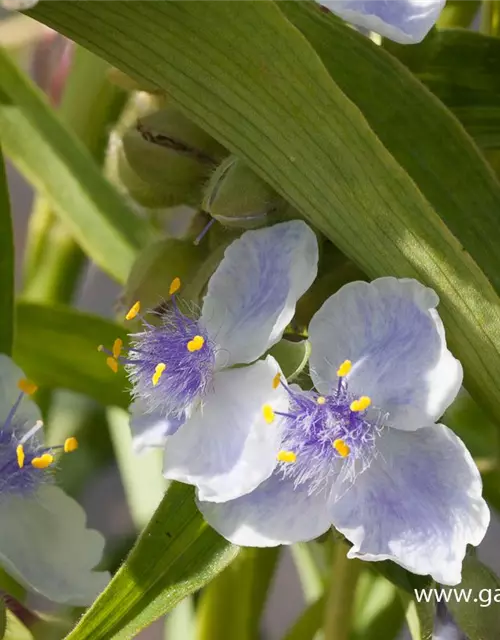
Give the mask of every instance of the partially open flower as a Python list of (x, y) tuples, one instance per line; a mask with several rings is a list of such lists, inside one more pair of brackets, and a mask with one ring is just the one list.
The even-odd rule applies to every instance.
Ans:
[(320, 4), (354, 25), (373, 31), (391, 40), (404, 44), (412, 44), (420, 42), (427, 34), (436, 22), (447, 0), (319, 0)]
[[(134, 402), (131, 407), (135, 449), (166, 444), (164, 473), (166, 477), (197, 484), (203, 496), (229, 499), (251, 490), (273, 471), (280, 434), (269, 427), (261, 413), (262, 404), (274, 401), (284, 412), (288, 405), (288, 395), (285, 389), (272, 387), (269, 381), (279, 375), (279, 366), (272, 356), (254, 362), (280, 339), (294, 313), (296, 302), (316, 277), (318, 254), (316, 236), (302, 221), (292, 221), (263, 229), (246, 232), (227, 248), (223, 259), (210, 280), (199, 317), (184, 314), (175, 296), (182, 283), (175, 278), (170, 287), (171, 299), (162, 313), (162, 324), (156, 327), (143, 318), (143, 331), (131, 336), (132, 344), (125, 358), (121, 356), (121, 345), (118, 341), (108, 355), (108, 364), (115, 370), (120, 360), (124, 361), (133, 385)], [(242, 461), (246, 454), (255, 459), (256, 474)], [(126, 317), (131, 318), (140, 312), (137, 303)], [(231, 368), (243, 364), (251, 364), (245, 367)]]
[(270, 546), (312, 539), (334, 526), (353, 543), (348, 556), (373, 561), (389, 559), (418, 574), (429, 574), (442, 584), (458, 584), (467, 544), (479, 545), (489, 524), (489, 510), (481, 495), (482, 486), (478, 470), (461, 440), (444, 425), (435, 423), (453, 401), (462, 383), (462, 367), (447, 349), (443, 325), (435, 309), (439, 299), (434, 292), (415, 281), (383, 277), (369, 284), (362, 282), (349, 283), (326, 301), (310, 322), (311, 375), (317, 391), (306, 391), (284, 385), (290, 401), (286, 412), (272, 402), (261, 406), (270, 428), (283, 433), (273, 475), (250, 494), (222, 504), (202, 501), (198, 504), (210, 525), (235, 544), (250, 546)]
[(75, 438), (68, 438), (63, 445), (48, 447), (41, 444), (42, 425), (38, 408), (28, 397), (36, 390), (35, 385), (27, 380), (20, 369), (6, 355), (0, 354), (0, 565), (13, 577), (29, 588), (56, 602), (87, 606), (107, 584), (109, 577), (105, 572), (93, 572), (92, 568), (100, 561), (105, 541), (99, 533), (85, 528), (85, 514), (78, 504), (53, 483), (54, 477), (52, 472), (56, 455), (60, 452), (70, 453), (79, 446)]

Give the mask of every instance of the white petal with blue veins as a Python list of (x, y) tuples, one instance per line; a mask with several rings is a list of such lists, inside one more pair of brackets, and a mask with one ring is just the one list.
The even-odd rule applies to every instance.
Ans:
[(98, 532), (86, 528), (86, 517), (82, 508), (58, 487), (46, 485), (41, 487), (31, 496), (4, 495), (0, 497), (0, 564), (9, 574), (28, 588), (56, 602), (81, 606), (89, 605), (105, 587), (110, 579), (107, 572), (93, 572), (93, 568), (100, 562), (104, 547), (104, 539)]
[(375, 32), (398, 43), (407, 44), (412, 44), (420, 42), (435, 24), (445, 4), (445, 0), (319, 0), (319, 3), (347, 21), (355, 25)]
[(232, 499), (250, 492), (273, 472), (281, 440), (281, 420), (277, 415), (271, 424), (264, 419), (263, 406), (268, 404), (276, 411), (286, 412), (288, 405), (288, 395), (284, 387), (273, 388), (273, 380), (280, 368), (274, 358), (268, 357), (249, 366), (223, 371), (215, 374), (213, 390), (205, 399), (201, 408), (171, 437), (167, 440), (164, 463), (164, 474), (166, 478), (192, 484), (198, 488), (201, 499), (218, 502)]
[[(18, 382), (26, 377), (22, 370), (6, 355), (0, 353), (0, 427), (4, 424), (12, 408), (18, 399), (20, 394), (20, 390), (18, 386)], [(39, 408), (28, 396), (24, 396), (15, 414), (15, 424), (19, 435), (22, 430), (27, 430), (34, 426), (35, 422), (41, 419), (41, 414)]]
[(222, 261), (209, 282), (207, 294), (203, 303), (201, 321), (218, 347), (217, 362), (219, 367), (226, 367), (235, 364), (253, 362), (281, 338), (284, 330), (293, 317), (297, 301), (313, 282), (317, 273), (318, 249), (315, 235), (304, 222), (295, 220), (262, 229), (246, 232), (228, 247)]
[(429, 574), (438, 582), (449, 585), (459, 584), (461, 577), (461, 567), (467, 544), (478, 545), (485, 535), (489, 522), (489, 510), (481, 496), (482, 486), (480, 475), (471, 456), (460, 439), (444, 425), (433, 425), (414, 432), (387, 429), (378, 441), (379, 456), (373, 460), (371, 466), (358, 477), (347, 492), (343, 486), (341, 496), (332, 502), (329, 508), (333, 525), (354, 544), (347, 555), (369, 561), (392, 560), (416, 574)]
[(444, 328), (435, 308), (440, 300), (434, 291), (413, 280), (388, 277), (375, 280), (371, 283), (355, 282), (343, 287), (326, 301), (311, 321), (309, 329), (311, 348), (310, 364), (312, 377), (318, 391), (326, 395), (337, 382), (336, 369), (346, 358), (352, 362), (352, 369), (345, 379), (352, 394), (370, 396), (373, 406), (390, 415), (385, 423), (403, 430), (413, 430), (433, 422), (441, 416), (455, 398), (461, 386), (463, 374), (461, 365), (447, 349)]
[(130, 406), (130, 426), (132, 434), (133, 444), (133, 448), (136, 453), (140, 453), (145, 450), (152, 448), (164, 446), (167, 437), (174, 434), (184, 422), (183, 419), (172, 416), (165, 417), (161, 411), (157, 411), (149, 412), (145, 402), (140, 400), (135, 400)]
[(322, 534), (331, 527), (327, 508), (327, 499), (325, 493), (308, 495), (307, 486), (303, 484), (295, 490), (293, 480), (283, 478), (276, 472), (251, 493), (235, 500), (220, 504), (198, 501), (198, 506), (208, 523), (217, 531), (232, 543), (243, 546), (266, 547), (311, 540)]

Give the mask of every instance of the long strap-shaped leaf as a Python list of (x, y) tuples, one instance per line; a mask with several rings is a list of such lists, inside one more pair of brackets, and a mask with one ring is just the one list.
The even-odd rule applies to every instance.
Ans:
[(88, 395), (104, 404), (114, 404), (127, 408), (130, 398), (126, 391), (126, 379), (122, 369), (115, 375), (106, 365), (106, 356), (96, 350), (100, 344), (111, 346), (116, 338), (126, 341), (126, 333), (123, 327), (94, 315), (80, 312), (65, 306), (46, 306), (41, 304), (21, 302), (17, 306), (14, 358), (30, 378), (40, 385), (49, 388), (64, 388)]
[[(452, 348), (465, 365), (469, 387), (499, 418), (500, 336), (500, 301), (483, 272), (448, 229), (408, 175), (378, 139), (359, 110), (335, 84), (310, 44), (271, 2), (170, 2), (42, 2), (29, 13), (99, 54), (129, 74), (167, 90), (188, 115), (246, 161), (371, 276), (390, 275), (416, 277), (434, 287), (442, 297), (441, 309)], [(500, 205), (499, 194), (492, 200)]]
[(0, 147), (0, 318), (0, 353), (11, 354), (14, 325), (14, 257), (13, 234), (9, 195), (2, 153)]
[(40, 93), (16, 67), (6, 54), (0, 50), (0, 135), (5, 151), (18, 167), (47, 199), (57, 214), (66, 222), (81, 246), (97, 264), (120, 282), (125, 281), (138, 249), (147, 238), (148, 230), (146, 223), (135, 215), (124, 203), (122, 199), (100, 173), (98, 168), (82, 145), (62, 124), (46, 103)]
[(185, 596), (199, 589), (231, 562), (238, 552), (238, 548), (229, 543), (221, 537), (204, 522), (194, 503), (194, 490), (186, 485), (173, 483), (169, 489), (155, 514), (126, 561), (105, 591), (82, 619), (74, 631), (67, 636), (68, 640), (124, 640), (135, 637), (138, 631), (172, 608)]

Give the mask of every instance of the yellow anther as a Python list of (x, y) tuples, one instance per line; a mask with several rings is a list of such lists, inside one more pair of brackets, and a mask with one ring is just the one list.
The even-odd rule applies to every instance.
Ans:
[(339, 367), (337, 371), (337, 376), (342, 377), (346, 376), (351, 371), (352, 365), (351, 361), (349, 360), (345, 360)]
[(188, 351), (192, 352), (199, 351), (203, 346), (205, 342), (205, 340), (202, 336), (198, 335), (197, 334), (194, 338), (187, 343), (187, 347)]
[(277, 460), (281, 462), (292, 463), (296, 461), (297, 457), (295, 453), (290, 451), (286, 451), (282, 450), (277, 455)]
[(155, 368), (155, 371), (152, 377), (152, 382), (155, 387), (158, 383), (162, 375), (166, 368), (166, 364), (164, 363), (158, 363)]
[(272, 383), (272, 388), (274, 389), (278, 388), (279, 385), (281, 380), (281, 374), (279, 371), (274, 377)]
[(23, 445), (22, 446), (21, 444), (17, 446), (16, 451), (17, 461), (19, 468), (23, 468), (24, 464), (25, 456)]
[(138, 301), (130, 308), (125, 317), (126, 320), (131, 320), (133, 319), (139, 314), (141, 306), (140, 301)]
[(323, 396), (319, 396), (316, 401), (318, 405), (324, 405), (326, 402), (326, 398)]
[(98, 352), (102, 352), (104, 351), (104, 347), (102, 344), (97, 347)]
[(117, 338), (114, 342), (112, 350), (113, 357), (116, 359), (120, 356), (123, 346), (123, 341), (119, 338)]
[(341, 457), (346, 457), (349, 455), (350, 451), (350, 447), (341, 439), (336, 439), (333, 443), (333, 447), (334, 447)]
[(20, 379), (17, 384), (18, 388), (24, 393), (28, 395), (32, 395), (33, 394), (37, 391), (38, 387), (32, 382), (26, 379)]
[(354, 412), (359, 412), (364, 410), (368, 408), (371, 404), (371, 399), (367, 396), (362, 396), (358, 399), (353, 401), (350, 406), (350, 410)]
[(181, 285), (181, 281), (179, 277), (175, 277), (172, 281), (169, 288), (169, 294), (172, 295), (174, 294), (180, 289)]
[(34, 458), (31, 462), (32, 466), (38, 469), (44, 469), (50, 466), (54, 462), (54, 458), (51, 454), (45, 453), (42, 456)]
[(107, 366), (115, 373), (117, 373), (118, 369), (118, 362), (115, 358), (111, 357), (107, 357), (106, 362)]
[(70, 453), (74, 451), (78, 448), (78, 442), (76, 438), (74, 437), (70, 437), (65, 440), (64, 447), (64, 452), (66, 453)]
[(275, 414), (270, 404), (264, 404), (262, 408), (262, 413), (265, 420), (268, 424), (270, 424), (274, 421), (275, 417)]

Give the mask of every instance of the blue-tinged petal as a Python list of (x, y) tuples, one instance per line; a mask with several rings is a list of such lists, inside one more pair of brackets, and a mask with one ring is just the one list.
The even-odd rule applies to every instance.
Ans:
[[(10, 414), (12, 409), (18, 400), (21, 392), (18, 386), (19, 381), (26, 378), (23, 372), (6, 354), (0, 354), (0, 426), (4, 425)], [(36, 421), (41, 419), (41, 414), (37, 406), (29, 397), (25, 395), (20, 402), (15, 412), (15, 422), (17, 430), (22, 430), (23, 427), (32, 427)]]
[(306, 484), (295, 488), (293, 480), (283, 478), (279, 473), (275, 473), (252, 492), (235, 500), (219, 504), (198, 500), (198, 506), (208, 523), (219, 533), (234, 544), (255, 547), (268, 547), (311, 540), (323, 534), (331, 526), (327, 507), (326, 492), (309, 495)]
[(355, 282), (343, 287), (326, 301), (311, 321), (309, 329), (311, 348), (310, 364), (313, 380), (320, 392), (326, 394), (337, 385), (337, 368), (346, 360), (352, 361), (352, 369), (346, 377), (349, 392), (370, 397), (373, 405), (389, 416), (385, 423), (403, 430), (413, 430), (437, 420), (456, 397), (461, 385), (463, 376), (462, 367), (447, 348), (443, 325), (435, 308), (440, 300), (434, 291), (413, 280), (388, 277), (375, 280), (371, 283)]
[(482, 486), (480, 475), (469, 453), (460, 439), (444, 425), (434, 425), (414, 432), (404, 432), (393, 429), (386, 430), (379, 440), (379, 456), (373, 460), (371, 466), (361, 474), (346, 492), (344, 486), (336, 499), (332, 498), (330, 509), (332, 524), (354, 544), (347, 555), (370, 561), (392, 560), (416, 574), (429, 574), (438, 582), (448, 585), (458, 584), (461, 579), (461, 568), (467, 544), (478, 545), (485, 535), (489, 522), (489, 510), (481, 496)]
[(420, 42), (427, 34), (436, 22), (445, 4), (445, 0), (319, 0), (320, 4), (326, 7), (350, 23), (377, 33), (396, 42), (404, 44), (412, 44)]
[(253, 362), (281, 338), (284, 330), (294, 315), (296, 302), (313, 282), (317, 272), (318, 251), (316, 237), (304, 222), (296, 220), (266, 228), (247, 232), (229, 246), (222, 261), (209, 282), (207, 294), (204, 300), (201, 319), (211, 338), (218, 346), (218, 366)]
[(133, 448), (136, 453), (140, 453), (145, 450), (157, 447), (162, 447), (165, 443), (168, 436), (173, 435), (184, 422), (184, 419), (174, 416), (169, 416), (165, 417), (162, 412), (158, 411), (149, 412), (145, 402), (140, 400), (136, 400), (130, 406), (130, 426), (132, 433)]
[(58, 487), (46, 485), (40, 487), (35, 494), (29, 497), (21, 497), (14, 495), (3, 495), (0, 499), (0, 565), (11, 575), (28, 588), (35, 591), (56, 602), (81, 606), (89, 605), (109, 582), (109, 573), (91, 571), (100, 562), (104, 546), (104, 539), (98, 532), (86, 528), (84, 511), (77, 502), (68, 496)]
[(206, 398), (200, 410), (196, 411), (177, 433), (167, 440), (164, 463), (164, 477), (195, 485), (198, 489), (200, 499), (218, 502), (230, 500), (250, 492), (272, 473), (277, 463), (276, 456), (280, 448), (282, 419), (277, 415), (271, 422), (266, 421), (263, 410), (264, 405), (270, 405), (274, 411), (286, 412), (288, 405), (288, 394), (280, 384), (276, 389), (273, 382), (280, 368), (274, 358), (268, 357), (249, 366), (220, 372), (215, 375), (213, 391)]

